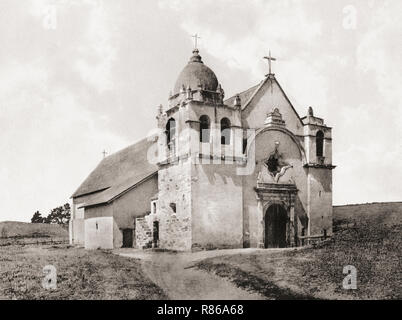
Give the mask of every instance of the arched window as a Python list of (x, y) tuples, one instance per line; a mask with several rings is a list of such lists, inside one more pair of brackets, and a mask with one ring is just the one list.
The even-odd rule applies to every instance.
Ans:
[(242, 148), (243, 150), (243, 154), (246, 154), (247, 150), (247, 141), (248, 143), (247, 138), (243, 138), (243, 144)]
[(208, 116), (206, 115), (202, 115), (200, 118), (200, 142), (210, 142), (210, 120)]
[(175, 139), (176, 129), (176, 123), (174, 119), (175, 118), (170, 118), (167, 123), (166, 125), (166, 129), (167, 145), (170, 150), (172, 145)]
[(322, 131), (318, 131), (316, 135), (316, 156), (319, 157), (323, 157), (323, 151), (324, 133)]
[(227, 118), (223, 118), (220, 123), (221, 129), (221, 144), (224, 145), (229, 145), (230, 143), (231, 130), (230, 125), (231, 127), (230, 120)]

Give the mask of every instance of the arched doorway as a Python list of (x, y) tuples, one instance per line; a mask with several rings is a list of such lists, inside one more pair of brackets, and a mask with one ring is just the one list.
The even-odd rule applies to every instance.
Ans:
[(287, 215), (287, 211), (282, 205), (278, 204), (271, 204), (268, 208), (265, 214), (265, 240), (264, 242), (265, 248), (281, 248), (286, 247), (286, 233)]

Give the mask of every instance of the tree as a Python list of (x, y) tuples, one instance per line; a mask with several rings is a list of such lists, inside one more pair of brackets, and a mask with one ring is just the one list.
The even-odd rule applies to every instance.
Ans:
[(55, 208), (51, 210), (50, 214), (44, 219), (44, 223), (53, 224), (57, 224), (64, 225), (68, 224), (68, 223), (70, 219), (70, 211), (71, 211), (69, 203), (67, 203), (63, 205), (65, 206), (60, 206)]
[(42, 217), (40, 212), (38, 211), (36, 211), (31, 219), (31, 223), (42, 223), (44, 222), (44, 218)]

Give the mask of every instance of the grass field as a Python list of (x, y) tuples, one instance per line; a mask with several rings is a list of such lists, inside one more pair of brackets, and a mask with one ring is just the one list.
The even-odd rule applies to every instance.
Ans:
[[(272, 299), (402, 299), (402, 223), (401, 204), (392, 205), (393, 210), (388, 206), (377, 205), (369, 207), (369, 205), (344, 207), (338, 208), (339, 212), (334, 212), (336, 234), (330, 241), (315, 248), (275, 252), (261, 251), (251, 254), (240, 254), (233, 256), (226, 256), (207, 259), (199, 263), (196, 267), (229, 279), (237, 285), (246, 289), (256, 291)], [(345, 265), (354, 265), (357, 270), (357, 290), (344, 290), (341, 284), (344, 278), (343, 269)], [(357, 214), (352, 214), (354, 209)]]
[[(82, 249), (72, 248), (67, 245), (45, 246), (27, 245), (29, 246), (12, 245), (0, 247), (0, 299), (108, 299), (133, 299), (137, 300), (148, 299), (161, 299), (166, 298), (162, 290), (151, 282), (143, 273), (139, 261), (135, 259), (130, 259), (114, 255), (110, 252), (98, 250), (94, 251), (86, 251)], [(54, 265), (57, 270), (57, 289), (53, 291), (44, 289), (41, 284), (44, 277), (43, 268), (47, 265)]]
[(68, 229), (59, 225), (55, 224), (29, 223), (10, 221), (6, 221), (4, 222), (0, 222), (0, 238), (36, 238), (40, 237), (42, 238), (51, 237), (64, 238), (68, 240)]
[(51, 224), (31, 223), (8, 221), (4, 222), (0, 222), (0, 246), (38, 244), (68, 244), (68, 229), (59, 225)]
[[(228, 279), (241, 288), (259, 293), (269, 299), (402, 299), (402, 203), (379, 203), (334, 207), (334, 227), (335, 233), (332, 239), (313, 248), (291, 249), (280, 251), (262, 250), (251, 253), (245, 253), (209, 258), (197, 263), (196, 267)], [(48, 244), (49, 241), (58, 242), (67, 242), (67, 230), (57, 226), (41, 225), (7, 222), (0, 225), (0, 299), (167, 299), (165, 293), (143, 273), (140, 260), (115, 255), (108, 251), (98, 250), (92, 251), (71, 247), (66, 244)], [(54, 265), (57, 270), (57, 289), (53, 291), (42, 288), (43, 267), (47, 265)], [(347, 265), (353, 265), (357, 270), (357, 290), (343, 290), (342, 283), (344, 278), (343, 269)]]

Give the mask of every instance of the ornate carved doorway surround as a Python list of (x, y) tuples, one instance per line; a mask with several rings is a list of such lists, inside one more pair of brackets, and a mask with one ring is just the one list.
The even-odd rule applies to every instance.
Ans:
[(291, 247), (296, 245), (297, 229), (297, 219), (295, 219), (294, 205), (296, 196), (298, 191), (295, 184), (289, 184), (267, 183), (257, 182), (257, 186), (255, 189), (257, 196), (257, 202), (258, 202), (260, 226), (258, 231), (259, 237), (259, 242), (258, 246), (261, 248), (265, 248), (268, 241), (266, 238), (267, 228), (265, 216), (268, 212), (269, 207), (273, 205), (280, 205), (286, 210), (286, 247)]

